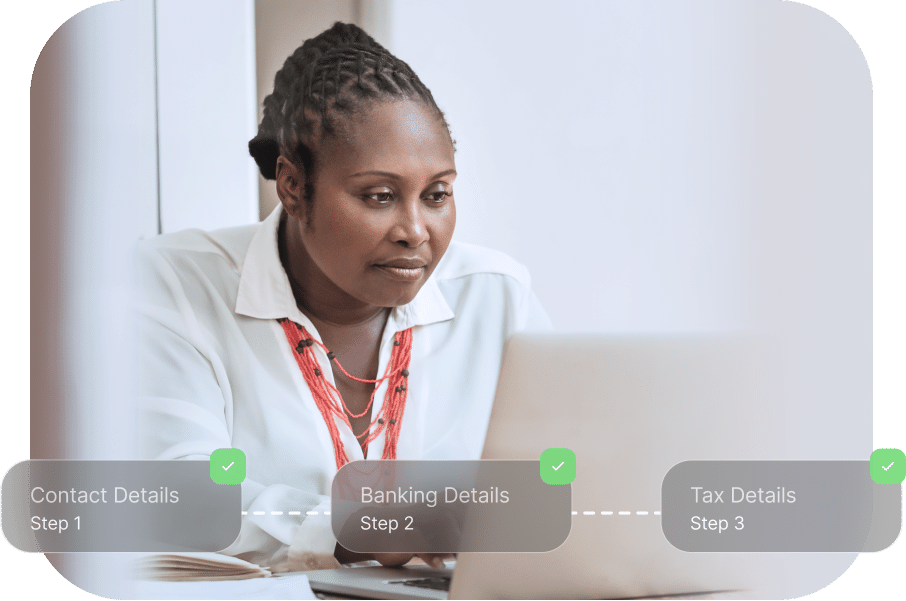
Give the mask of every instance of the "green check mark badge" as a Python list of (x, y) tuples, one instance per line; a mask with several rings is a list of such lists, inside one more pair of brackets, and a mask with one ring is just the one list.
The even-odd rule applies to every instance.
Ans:
[(542, 480), (546, 483), (552, 485), (560, 485), (569, 484), (574, 481), (576, 474), (576, 457), (573, 451), (563, 448), (553, 448), (545, 450), (541, 455), (540, 462), (540, 475)]
[(876, 449), (870, 456), (870, 475), (873, 481), (878, 484), (901, 484), (906, 478), (906, 456), (902, 450), (893, 448)]
[(229, 485), (240, 484), (246, 478), (246, 457), (241, 449), (229, 448), (215, 450), (211, 455), (210, 460), (210, 476), (213, 482), (222, 485)]

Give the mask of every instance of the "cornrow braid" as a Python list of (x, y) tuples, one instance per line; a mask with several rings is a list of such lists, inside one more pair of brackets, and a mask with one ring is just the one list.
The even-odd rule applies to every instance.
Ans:
[(313, 182), (316, 163), (315, 145), (324, 137), (336, 136), (348, 118), (362, 111), (368, 104), (383, 98), (417, 98), (434, 110), (442, 121), (446, 122), (431, 93), (407, 64), (393, 55), (357, 26), (338, 22), (321, 34), (306, 41), (287, 58), (274, 80), (274, 91), (264, 99), (264, 112), (257, 135), (249, 143), (249, 152), (256, 162), (263, 177), (276, 180), (276, 162), (281, 153), (305, 171), (304, 199), (310, 201), (314, 193)]

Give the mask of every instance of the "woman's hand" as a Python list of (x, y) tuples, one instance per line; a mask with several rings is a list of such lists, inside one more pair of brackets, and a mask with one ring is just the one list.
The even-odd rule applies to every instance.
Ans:
[(436, 569), (445, 568), (444, 559), (455, 559), (455, 554), (445, 553), (358, 553), (345, 549), (337, 542), (334, 555), (339, 562), (344, 564), (370, 560), (378, 561), (384, 567), (396, 567), (401, 566), (416, 558)]
[(383, 566), (388, 567), (394, 567), (401, 566), (407, 563), (414, 557), (418, 558), (435, 569), (440, 569), (445, 568), (444, 559), (452, 559), (454, 556), (450, 554), (434, 553), (420, 553), (416, 554), (408, 553), (374, 553), (371, 558), (377, 561)]

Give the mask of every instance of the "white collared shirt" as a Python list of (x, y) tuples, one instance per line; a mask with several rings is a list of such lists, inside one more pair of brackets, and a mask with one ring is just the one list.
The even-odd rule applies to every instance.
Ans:
[[(278, 319), (286, 317), (302, 325), (320, 341), (318, 330), (298, 308), (278, 255), (277, 232), (282, 210), (280, 206), (260, 224), (207, 232), (192, 230), (161, 236), (141, 244), (138, 253), (140, 339), (138, 349), (143, 455), (158, 459), (206, 459), (217, 448), (240, 448), (247, 456), (247, 477), (242, 486), (243, 521), (239, 538), (225, 552), (278, 570), (337, 567), (329, 518), (329, 493), (336, 466), (330, 434), (299, 369)], [(514, 331), (550, 329), (550, 322), (531, 291), (528, 270), (502, 253), (454, 242), (412, 302), (392, 309), (381, 339), (378, 373), (383, 373), (389, 359), (394, 333), (413, 327), (413, 340), (406, 406), (397, 449), (398, 459), (480, 459), (505, 342)], [(350, 460), (363, 459), (362, 451), (348, 426), (336, 420)], [(326, 355), (316, 345), (313, 349), (325, 376), (332, 381), (333, 373)], [(380, 458), (384, 445), (383, 434), (368, 445), (368, 457)], [(384, 388), (375, 395), (373, 416), (381, 410)]]

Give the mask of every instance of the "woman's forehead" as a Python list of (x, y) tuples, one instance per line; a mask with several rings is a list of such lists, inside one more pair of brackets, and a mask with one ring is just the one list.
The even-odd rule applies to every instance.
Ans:
[(399, 170), (407, 167), (414, 169), (423, 168), (437, 173), (454, 167), (454, 150), (446, 125), (436, 110), (417, 100), (402, 99), (395, 101), (374, 103), (347, 121), (341, 135), (325, 141), (322, 147), (322, 165), (328, 168), (331, 164), (351, 172), (374, 170)]

